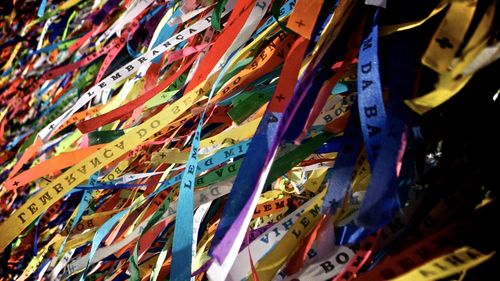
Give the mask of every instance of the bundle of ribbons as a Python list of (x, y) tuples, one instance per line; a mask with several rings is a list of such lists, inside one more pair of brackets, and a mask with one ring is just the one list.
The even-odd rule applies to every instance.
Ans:
[(498, 177), (500, 96), (500, 3), (494, 0), (176, 0), (2, 0), (0, 12), (0, 280), (360, 280), (492, 280), (499, 274), (498, 263)]

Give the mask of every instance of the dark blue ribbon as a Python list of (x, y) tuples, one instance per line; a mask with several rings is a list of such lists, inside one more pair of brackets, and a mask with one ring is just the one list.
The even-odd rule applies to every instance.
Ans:
[(415, 49), (418, 44), (418, 36), (411, 32), (404, 32), (395, 34), (388, 38), (388, 48), (384, 48), (388, 52), (387, 69), (389, 79), (388, 83), (390, 96), (387, 114), (387, 121), (381, 148), (372, 171), (372, 176), (363, 201), (356, 221), (358, 225), (373, 230), (382, 226), (389, 222), (399, 208), (398, 190), (399, 182), (396, 172), (398, 156), (400, 151), (402, 136), (412, 117), (408, 107), (404, 104), (404, 100), (410, 98), (413, 92), (415, 72), (419, 58), (419, 54)]
[(358, 95), (358, 105), (361, 127), (370, 166), (373, 168), (379, 152), (382, 142), (385, 128), (386, 116), (380, 81), (378, 55), (378, 26), (375, 22), (371, 27), (371, 31), (363, 41), (360, 47), (358, 61), (357, 77)]

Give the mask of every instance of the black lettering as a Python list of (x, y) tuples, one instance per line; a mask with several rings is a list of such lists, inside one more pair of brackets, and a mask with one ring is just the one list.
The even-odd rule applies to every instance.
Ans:
[(192, 187), (192, 181), (190, 180), (185, 182), (184, 183), (183, 188), (186, 188), (191, 189)]
[(362, 46), (363, 44), (362, 48), (363, 46), (363, 51), (367, 50), (367, 49), (372, 47), (372, 37), (369, 37), (364, 40)]
[(269, 48), (272, 52), (275, 48), (276, 50), (276, 46), (274, 42), (271, 42), (268, 47), (269, 47)]
[(151, 128), (158, 128), (156, 127), (160, 126), (160, 121), (158, 120), (154, 120), (151, 124)]
[(429, 271), (424, 269), (420, 269), (422, 270), (419, 270), (419, 273), (424, 277), (426, 277), (431, 276), (435, 274), (433, 271)]
[(116, 73), (116, 74), (111, 76), (111, 77), (113, 80), (114, 81), (122, 77), (120, 73)]
[(310, 222), (307, 217), (303, 217), (300, 222), (304, 227), (304, 228), (308, 226), (310, 223)]
[(324, 269), (325, 273), (327, 273), (331, 271), (335, 268), (333, 264), (329, 261), (326, 261), (320, 264), (320, 266)]
[(48, 192), (45, 192), (42, 196), (41, 198), (40, 196), (40, 200), (42, 204), (42, 205), (46, 205), (48, 200), (52, 200), (52, 198)]
[(443, 271), (446, 271), (447, 269), (447, 268), (440, 264), (436, 262), (434, 263), (433, 264), (433, 265)]
[(143, 137), (147, 134), (147, 130), (143, 129), (139, 129), (141, 130), (137, 131), (137, 134), (140, 135), (138, 136), (142, 138)]
[(316, 250), (315, 252), (314, 249), (311, 248), (307, 253), (308, 258), (310, 259), (316, 256), (317, 254)]
[(338, 108), (334, 110), (336, 111), (334, 112), (337, 117), (341, 115), (343, 112), (342, 108)]
[(291, 219), (288, 219), (288, 220), (282, 223), (282, 224), (285, 229), (286, 230), (290, 229), (293, 225), (293, 223)]
[(180, 110), (179, 106), (174, 106), (171, 110), (172, 113), (176, 114), (180, 112)]
[(196, 183), (197, 185), (201, 185), (204, 184), (204, 178), (202, 177), (200, 177), (196, 179)]
[(124, 145), (123, 141), (118, 142), (120, 143), (115, 144), (115, 147), (119, 148), (123, 150), (124, 149)]
[(258, 2), (257, 1), (256, 6), (262, 9), (263, 11), (266, 7), (266, 3), (264, 2)]
[(213, 160), (214, 159), (210, 158), (206, 160), (205, 159), (204, 165), (207, 167), (211, 166), (212, 164), (213, 166)]
[(373, 137), (374, 136), (381, 132), (381, 129), (378, 127), (372, 126), (368, 124), (367, 125), (368, 133), (369, 137)]
[(360, 265), (363, 259), (361, 256), (356, 256), (355, 261), (354, 259), (353, 266), (354, 266), (356, 267)]
[(309, 211), (310, 214), (314, 217), (318, 216), (320, 212), (320, 208), (319, 205), (315, 205), (314, 208)]
[(94, 159), (90, 159), (92, 160), (90, 161), (94, 168), (98, 167), (97, 166), (102, 164), (100, 160), (96, 157)]
[(370, 72), (371, 70), (371, 62), (368, 63), (363, 65), (361, 65), (361, 72), (364, 74), (366, 74)]
[(210, 192), (213, 197), (214, 196), (219, 196), (221, 194), (218, 188), (219, 187), (214, 187), (216, 188), (210, 189)]
[(223, 173), (223, 169), (220, 169), (215, 171), (218, 176), (221, 177), (222, 177)]
[(236, 85), (241, 81), (241, 77), (239, 76), (236, 78), (235, 79), (233, 82), (234, 85)]
[(469, 251), (466, 252), (470, 259), (474, 260), (481, 256), (481, 254), (476, 253)]
[(53, 187), (54, 190), (59, 194), (63, 189), (62, 185), (59, 183), (54, 186)]
[(77, 171), (78, 171), (84, 175), (86, 174), (86, 165), (83, 165), (83, 166), (77, 169)]
[(282, 201), (275, 202), (276, 208), (279, 209), (284, 208), (285, 206), (285, 201), (282, 200)]
[(323, 118), (327, 123), (332, 122), (330, 121), (334, 121), (333, 120), (332, 116), (328, 114), (329, 115), (325, 115)]
[(365, 116), (369, 118), (372, 117), (377, 116), (377, 110), (376, 106), (373, 106), (369, 107), (364, 107)]
[(229, 158), (234, 155), (233, 149), (231, 148), (227, 149), (229, 150), (224, 151), (224, 156), (225, 158)]
[(208, 197), (203, 193), (201, 193), (200, 196), (200, 201), (203, 202), (204, 202), (208, 201)]
[(346, 253), (342, 252), (337, 255), (336, 255), (335, 259), (337, 263), (341, 264), (345, 264), (349, 261), (349, 257)]
[(36, 213), (38, 210), (38, 208), (35, 203), (32, 203), (32, 204), (28, 206), (28, 208), (30, 211), (32, 215)]
[(18, 218), (22, 221), (20, 222), (24, 224), (26, 221), (24, 218), (25, 213), (23, 211), (22, 213), (18, 215)]
[(114, 155), (112, 151), (108, 149), (104, 149), (103, 155), (105, 158), (109, 158), (113, 156)]
[(454, 266), (458, 266), (465, 263), (464, 260), (461, 259), (455, 255), (451, 255), (451, 256), (445, 258), (445, 261), (449, 263)]
[(374, 83), (370, 80), (362, 80), (362, 90), (365, 90), (372, 84)]
[(194, 165), (190, 165), (188, 169), (188, 173), (190, 174), (194, 174), (195, 168), (195, 166)]

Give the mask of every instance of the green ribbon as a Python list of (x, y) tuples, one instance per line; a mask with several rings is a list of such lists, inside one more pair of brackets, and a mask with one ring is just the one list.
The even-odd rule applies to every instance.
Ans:
[(108, 143), (118, 138), (123, 135), (124, 135), (124, 131), (122, 130), (107, 130), (105, 131), (95, 131), (91, 132), (88, 134), (89, 140), (89, 145), (103, 144)]
[(226, 5), (227, 1), (228, 0), (221, 0), (219, 1), (218, 1), (214, 8), (211, 19), (211, 24), (214, 29), (220, 32), (222, 28), (221, 20), (223, 20), (221, 18), (224, 7)]
[(271, 183), (284, 174), (289, 171), (310, 155), (331, 138), (335, 135), (330, 133), (326, 132), (314, 137), (307, 142), (297, 147), (293, 150), (287, 153), (275, 161), (272, 166), (267, 180), (266, 185)]

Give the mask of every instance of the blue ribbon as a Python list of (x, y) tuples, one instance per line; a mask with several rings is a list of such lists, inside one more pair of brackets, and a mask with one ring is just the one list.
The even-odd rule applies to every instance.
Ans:
[(396, 173), (397, 158), (401, 147), (401, 139), (407, 123), (412, 120), (413, 116), (405, 104), (403, 100), (410, 98), (413, 92), (416, 64), (419, 59), (418, 52), (414, 49), (420, 44), (417, 42), (418, 36), (412, 32), (407, 33), (397, 33), (388, 38), (389, 48), (386, 48), (390, 55), (388, 61), (390, 99), (387, 114), (387, 121), (381, 148), (372, 171), (372, 176), (363, 201), (361, 205), (358, 217), (356, 221), (358, 225), (365, 227), (371, 230), (378, 228), (389, 222), (399, 207), (398, 189), (399, 183)]
[(316, 150), (315, 153), (321, 154), (326, 153), (337, 152), (341, 150), (344, 142), (343, 137), (337, 137), (330, 139), (328, 142)]
[(235, 239), (234, 235), (244, 226), (238, 226), (229, 232), (230, 228), (237, 220), (241, 221), (244, 216), (243, 210), (248, 207), (254, 196), (258, 196), (255, 192), (258, 186), (259, 177), (264, 173), (269, 173), (269, 168), (266, 172), (263, 168), (267, 165), (271, 165), (270, 161), (283, 137), (287, 119), (292, 119), (297, 112), (292, 112), (291, 110), (297, 102), (300, 102), (300, 97), (303, 93), (295, 86), (291, 101), (288, 103), (284, 112), (274, 112), (266, 111), (258, 127), (248, 150), (248, 154), (253, 157), (246, 157), (243, 161), (240, 171), (236, 177), (234, 185), (238, 187), (238, 192), (231, 192), (225, 206), (217, 229), (209, 251), (209, 255), (216, 259), (220, 265), (224, 261), (231, 247), (226, 247), (220, 246), (222, 239), (229, 239), (229, 243), (234, 243)]
[(359, 51), (357, 75), (358, 80), (358, 106), (362, 131), (369, 162), (371, 168), (373, 168), (378, 155), (379, 150), (382, 144), (386, 120), (386, 116), (380, 81), (378, 57), (378, 25), (374, 24), (371, 31), (363, 41)]
[(267, 110), (258, 126), (247, 153), (253, 157), (246, 157), (243, 161), (240, 170), (245, 172), (239, 172), (233, 185), (238, 187), (238, 192), (231, 192), (225, 206), (209, 252), (209, 255), (217, 259), (220, 264), (223, 260), (219, 257), (215, 257), (212, 253), (225, 235), (231, 226), (240, 214), (244, 205), (249, 201), (249, 197), (253, 193), (253, 189), (257, 186), (258, 180), (263, 168), (263, 163), (267, 163), (270, 153), (276, 145), (276, 132), (283, 114), (267, 112)]
[[(207, 108), (206, 106), (200, 117), (198, 125), (193, 139), (188, 162), (182, 176), (179, 193), (177, 218), (175, 222), (172, 249), (172, 259), (170, 280), (179, 281), (190, 280), (191, 276), (192, 255), (193, 229), (194, 198), (195, 174), (198, 162), (198, 153), (200, 142), (200, 138), (203, 122)], [(225, 73), (231, 64), (227, 63), (234, 57), (234, 52), (228, 59), (219, 74), (212, 88), (208, 97), (209, 102), (215, 91), (215, 86), (219, 84)]]
[[(279, 17), (280, 19), (290, 14), (293, 9), (295, 5), (297, 0), (288, 0), (283, 6), (280, 10)], [(259, 28), (257, 30), (251, 38), (254, 39), (276, 21), (276, 19), (272, 16), (270, 16), (263, 25)]]
[[(162, 28), (158, 36), (153, 44), (152, 43), (152, 48), (153, 48), (170, 38), (177, 28), (178, 25), (174, 24), (175, 25), (169, 25), (167, 22)], [(182, 14), (181, 8), (177, 8), (172, 15), (169, 20), (176, 17), (181, 16)], [(156, 64), (160, 62), (161, 58), (161, 55), (159, 55), (153, 59), (152, 62)]]
[(350, 223), (346, 225), (335, 229), (335, 238), (336, 242), (335, 243), (339, 245), (352, 245), (365, 238), (368, 237), (371, 232), (371, 231), (368, 230), (362, 227), (357, 226), (353, 223)]
[(126, 208), (112, 217), (108, 220), (100, 227), (99, 227), (94, 236), (86, 267), (83, 272), (80, 278), (80, 281), (85, 280), (87, 274), (88, 268), (99, 246), (102, 241), (111, 230), (114, 226), (130, 209)]
[(330, 213), (334, 214), (351, 188), (351, 181), (357, 159), (361, 146), (361, 135), (359, 125), (359, 118), (355, 111), (355, 107), (351, 113), (343, 138), (344, 142), (343, 147), (337, 158), (335, 165), (332, 169), (332, 177), (329, 183), (325, 198), (323, 202), (322, 211), (324, 213)]
[[(226, 162), (228, 160), (227, 155), (231, 155), (231, 157), (235, 158), (245, 154), (247, 151), (250, 141), (251, 140), (247, 140), (242, 142), (226, 148), (222, 149), (210, 157), (198, 162), (197, 169), (197, 174), (207, 170), (215, 167), (221, 164)], [(168, 180), (160, 186), (160, 189), (164, 189), (177, 183), (181, 181), (182, 178), (182, 174), (179, 174)]]
[(47, 1), (48, 0), (42, 0), (39, 7), (37, 15), (39, 18), (43, 17), (43, 16), (45, 12)]
[[(56, 254), (60, 255), (65, 246), (66, 242), (70, 235), (69, 235), (74, 228), (77, 224), (86, 209), (87, 209), (88, 205), (92, 198), (92, 192), (88, 190), (85, 190), (82, 196), (77, 212), (68, 232), (68, 234), (63, 242), (59, 248), (58, 253)], [(95, 172), (97, 173), (92, 174), (89, 180), (88, 179), (88, 184), (93, 185), (97, 182), (97, 179), (99, 175), (99, 172)]]

